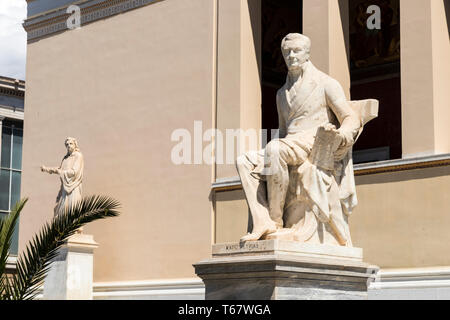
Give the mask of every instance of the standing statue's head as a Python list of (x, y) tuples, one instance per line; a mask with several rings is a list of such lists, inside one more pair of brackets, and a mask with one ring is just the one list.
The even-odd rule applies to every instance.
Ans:
[(65, 140), (65, 145), (67, 149), (68, 155), (72, 154), (75, 151), (80, 151), (78, 145), (78, 143), (76, 139), (71, 137), (67, 137)]
[(308, 37), (298, 33), (291, 33), (286, 36), (282, 39), (281, 47), (282, 53), (289, 71), (294, 71), (300, 69), (305, 62), (309, 61), (311, 45), (311, 41)]

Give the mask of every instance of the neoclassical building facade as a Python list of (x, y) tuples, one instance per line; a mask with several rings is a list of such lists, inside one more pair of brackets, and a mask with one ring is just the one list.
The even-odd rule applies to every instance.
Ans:
[[(23, 132), (25, 84), (25, 81), (4, 76), (0, 76), (0, 133), (1, 131), (0, 143), (0, 218), (4, 217), (11, 212), (16, 202), (20, 199), (22, 167), (22, 154)], [(18, 235), (19, 227), (16, 228), (11, 245), (11, 255), (17, 255), (18, 251)], [(12, 256), (10, 260), (11, 266), (15, 260)]]
[[(248, 209), (234, 163), (214, 162), (220, 145), (214, 140), (208, 161), (196, 161), (194, 145), (191, 164), (176, 164), (171, 157), (174, 146), (173, 132), (179, 129), (189, 131), (195, 141), (195, 128), (200, 123), (203, 131), (213, 128), (224, 132), (228, 129), (274, 129), (278, 123), (274, 95), (284, 82), (285, 73), (279, 51), (280, 39), (289, 32), (301, 32), (312, 39), (311, 58), (315, 66), (340, 81), (349, 100), (373, 98), (380, 100), (379, 117), (368, 125), (363, 136), (354, 147), (355, 172), (359, 204), (349, 221), (354, 245), (364, 249), (364, 260), (380, 266), (379, 280), (371, 285), (369, 298), (450, 298), (450, 255), (448, 251), (450, 219), (450, 47), (449, 38), (450, 4), (444, 0), (160, 0), (28, 0), (28, 16), (23, 26), (28, 33), (27, 80), (21, 194), (30, 198), (20, 220), (19, 250), (52, 214), (59, 185), (53, 178), (42, 174), (38, 166), (54, 162), (64, 150), (63, 140), (67, 136), (77, 137), (85, 159), (84, 194), (107, 194), (122, 202), (121, 217), (89, 224), (83, 232), (93, 235), (99, 245), (94, 260), (94, 299), (134, 298), (138, 299), (165, 298), (201, 299), (205, 296), (202, 283), (191, 265), (211, 255), (211, 244), (237, 241), (248, 229)], [(379, 27), (369, 27), (368, 20), (379, 18)], [(80, 11), (79, 26), (74, 28), (77, 7)], [(209, 144), (200, 137), (200, 150)], [(366, 13), (370, 5), (380, 9)]]

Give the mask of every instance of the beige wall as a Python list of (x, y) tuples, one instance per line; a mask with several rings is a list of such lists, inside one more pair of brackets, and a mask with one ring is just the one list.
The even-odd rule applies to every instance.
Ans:
[[(450, 265), (450, 257), (447, 253), (450, 236), (448, 229), (450, 225), (450, 166), (445, 167), (424, 169), (356, 177), (357, 189), (359, 204), (350, 219), (350, 226), (354, 246), (364, 248), (364, 260), (384, 268), (421, 267)], [(248, 212), (247, 205), (241, 191), (219, 192), (216, 206), (217, 226), (217, 242), (229, 242), (236, 241), (246, 233)]]
[(78, 137), (85, 160), (85, 178), (83, 186), (85, 194), (105, 194), (116, 198), (124, 205), (120, 217), (93, 223), (85, 228), (85, 233), (93, 234), (100, 246), (95, 253), (95, 268), (94, 281), (106, 281), (156, 279), (190, 277), (194, 275), (192, 264), (210, 255), (211, 239), (211, 213), (209, 200), (211, 168), (205, 165), (177, 166), (171, 164), (171, 149), (176, 143), (170, 141), (172, 131), (177, 128), (188, 128), (192, 133), (194, 120), (202, 120), (205, 127), (211, 127), (213, 60), (213, 2), (209, 0), (172, 0), (160, 2), (35, 42), (28, 46), (26, 112), (23, 163), (22, 195), (31, 198), (21, 218), (20, 233), (20, 248), (51, 215), (59, 186), (59, 177), (42, 174), (39, 169), (40, 164), (58, 165), (65, 152), (63, 143), (66, 136)]
[(351, 230), (355, 245), (364, 248), (364, 254), (366, 259), (385, 268), (398, 267), (417, 267), (450, 265), (450, 257), (447, 253), (450, 240), (450, 235), (448, 231), (450, 224), (450, 166), (444, 167), (356, 177), (359, 204), (351, 220)]

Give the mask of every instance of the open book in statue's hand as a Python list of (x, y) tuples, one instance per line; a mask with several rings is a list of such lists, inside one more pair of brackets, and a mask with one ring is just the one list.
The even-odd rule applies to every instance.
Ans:
[(312, 150), (309, 156), (309, 161), (316, 166), (322, 169), (327, 170), (334, 170), (335, 153), (341, 145), (343, 141), (343, 138), (340, 132), (336, 128), (333, 124), (328, 124), (318, 128)]

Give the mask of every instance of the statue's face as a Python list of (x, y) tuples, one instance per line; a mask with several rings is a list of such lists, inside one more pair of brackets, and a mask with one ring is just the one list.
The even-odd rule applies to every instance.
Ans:
[(301, 40), (295, 39), (297, 40), (289, 40), (285, 42), (282, 48), (282, 53), (289, 71), (294, 71), (292, 70), (300, 69), (303, 64), (309, 60), (309, 54), (306, 47), (305, 43)]
[(70, 154), (74, 151), (76, 147), (74, 142), (70, 140), (68, 141), (66, 141), (65, 145), (69, 154)]

